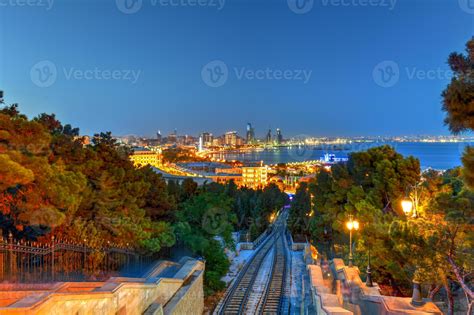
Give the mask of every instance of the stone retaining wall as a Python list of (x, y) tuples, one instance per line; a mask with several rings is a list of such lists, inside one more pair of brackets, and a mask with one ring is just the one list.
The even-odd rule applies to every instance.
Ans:
[[(32, 286), (27, 290), (12, 290), (2, 292), (1, 299), (11, 298), (0, 308), (0, 315), (7, 314), (62, 314), (99, 314), (103, 315), (128, 314), (142, 314), (152, 305), (158, 306), (154, 314), (162, 313), (162, 306), (173, 300), (179, 310), (190, 306), (195, 310), (202, 311), (204, 307), (202, 277), (205, 267), (203, 262), (188, 258), (183, 260), (180, 268), (172, 278), (164, 278), (157, 276), (145, 278), (112, 278), (106, 282), (86, 283), (88, 282), (77, 283), (71, 282), (46, 285)], [(178, 314), (173, 311), (168, 314)], [(150, 274), (156, 275), (158, 273), (152, 272)], [(162, 268), (160, 265), (155, 268)]]

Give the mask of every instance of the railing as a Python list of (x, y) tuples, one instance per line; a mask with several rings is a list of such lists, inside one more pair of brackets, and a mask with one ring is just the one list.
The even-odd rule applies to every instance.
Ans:
[(25, 283), (39, 283), (61, 281), (101, 281), (113, 276), (140, 276), (153, 261), (154, 257), (140, 255), (128, 248), (123, 248), (112, 246), (97, 248), (88, 247), (87, 245), (52, 239), (49, 243), (30, 242), (14, 240), (10, 233), (8, 239), (0, 238), (0, 282)]

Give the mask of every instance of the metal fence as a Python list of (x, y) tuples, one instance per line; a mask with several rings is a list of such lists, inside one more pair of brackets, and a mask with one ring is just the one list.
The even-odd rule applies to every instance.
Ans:
[(141, 255), (130, 249), (111, 246), (100, 248), (92, 248), (87, 245), (52, 239), (48, 244), (14, 240), (10, 233), (8, 239), (0, 238), (0, 282), (27, 283), (39, 283), (61, 281), (101, 281), (113, 276), (141, 276), (153, 262), (155, 257)]

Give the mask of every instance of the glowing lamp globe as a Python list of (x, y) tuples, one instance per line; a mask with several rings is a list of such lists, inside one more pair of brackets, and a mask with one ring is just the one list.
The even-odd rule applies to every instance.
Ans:
[(347, 228), (350, 230), (352, 230), (354, 227), (353, 221), (348, 221), (346, 224)]
[(359, 228), (359, 222), (357, 221), (353, 221), (353, 228), (356, 230), (360, 229)]
[(404, 215), (409, 215), (411, 212), (413, 207), (413, 203), (412, 201), (408, 199), (403, 199), (401, 203), (403, 211), (406, 214)]

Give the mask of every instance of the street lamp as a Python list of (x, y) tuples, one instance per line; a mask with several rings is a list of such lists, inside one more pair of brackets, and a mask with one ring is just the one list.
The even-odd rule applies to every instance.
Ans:
[[(402, 200), (402, 206), (404, 213), (408, 216), (410, 212), (414, 211), (412, 217), (416, 218), (418, 215), (418, 205), (420, 197), (419, 190), (419, 188), (422, 183), (423, 182), (418, 182), (417, 184), (411, 185), (408, 186), (407, 191), (407, 197)], [(412, 192), (410, 195), (408, 192), (411, 188)]]
[[(413, 281), (413, 290), (411, 304), (414, 306), (418, 307), (423, 305), (424, 303), (422, 298), (421, 289), (421, 285), (419, 281), (415, 278)], [(414, 204), (412, 200), (407, 198), (406, 198), (401, 202), (402, 208), (406, 216), (409, 217), (409, 216), (412, 211)], [(417, 212), (416, 205), (418, 197), (417, 195), (415, 198), (415, 203), (414, 212), (412, 216), (413, 218), (417, 218)]]
[(346, 226), (349, 230), (350, 238), (349, 247), (350, 251), (349, 256), (349, 267), (353, 267), (353, 261), (352, 242), (352, 231), (354, 230), (358, 230), (359, 228), (359, 222), (356, 220), (354, 220), (352, 215), (349, 216), (349, 220), (346, 224)]
[(408, 216), (409, 216), (413, 208), (413, 202), (408, 198), (404, 198), (401, 203), (403, 211), (407, 217)]

